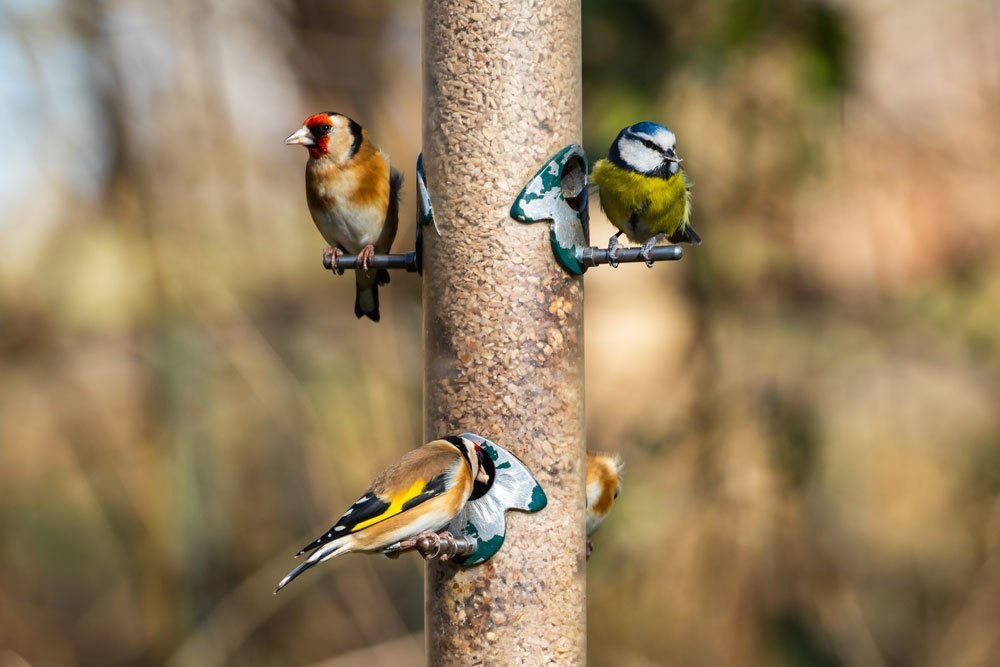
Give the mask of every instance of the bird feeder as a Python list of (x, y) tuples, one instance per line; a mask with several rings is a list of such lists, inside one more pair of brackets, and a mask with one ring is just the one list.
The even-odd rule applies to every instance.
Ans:
[(424, 80), (423, 165), (438, 233), (423, 233), (424, 385), (424, 433), (470, 432), (487, 433), (524, 463), (545, 490), (548, 505), (536, 514), (507, 513), (503, 547), (481, 565), (462, 565), (434, 560), (427, 562), (425, 624), (428, 664), (445, 667), (464, 665), (585, 665), (586, 658), (584, 476), (583, 281), (553, 260), (547, 225), (518, 223), (510, 218), (511, 202), (548, 156), (581, 139), (580, 5), (578, 0), (462, 0), (427, 0), (424, 4)]

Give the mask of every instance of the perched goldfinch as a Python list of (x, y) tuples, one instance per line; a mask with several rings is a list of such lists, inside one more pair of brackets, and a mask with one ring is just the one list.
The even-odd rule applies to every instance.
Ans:
[(431, 442), (409, 452), (379, 475), (368, 490), (347, 510), (330, 530), (301, 550), (296, 556), (311, 552), (308, 559), (289, 573), (277, 586), (275, 593), (306, 570), (333, 557), (352, 552), (378, 552), (397, 542), (441, 530), (462, 510), (470, 496), (475, 482), (489, 483), (489, 476), (480, 464), (478, 444), (459, 436), (449, 436)]
[(355, 270), (357, 286), (355, 312), (358, 319), (365, 315), (376, 322), (380, 320), (378, 286), (389, 282), (389, 273), (384, 270), (368, 270), (368, 262), (373, 255), (389, 253), (397, 231), (399, 195), (402, 184), (402, 175), (391, 167), (387, 156), (371, 142), (366, 131), (358, 123), (344, 115), (332, 112), (324, 112), (309, 117), (301, 128), (287, 138), (285, 144), (306, 146), (310, 155), (306, 168), (306, 190), (308, 207), (315, 224), (324, 238), (331, 245), (323, 252), (329, 255), (356, 254), (363, 268)]
[(676, 151), (676, 137), (667, 127), (651, 122), (640, 122), (623, 129), (609, 149), (608, 157), (595, 163), (591, 179), (599, 188), (601, 206), (611, 223), (620, 230), (609, 241), (608, 249), (612, 266), (617, 266), (618, 237), (623, 233), (633, 242), (643, 244), (641, 254), (648, 266), (652, 265), (649, 255), (650, 249), (665, 238), (672, 243), (701, 244), (701, 239), (689, 223), (691, 209), (689, 184), (685, 173), (680, 166), (681, 160)]
[(624, 464), (620, 455), (603, 453), (588, 452), (586, 463), (586, 513), (587, 555), (589, 556), (593, 548), (589, 538), (599, 527), (609, 513), (622, 488), (622, 479)]

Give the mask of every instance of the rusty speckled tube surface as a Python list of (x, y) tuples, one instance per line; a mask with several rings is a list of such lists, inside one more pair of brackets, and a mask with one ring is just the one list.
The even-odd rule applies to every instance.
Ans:
[(552, 256), (547, 223), (519, 224), (508, 215), (515, 196), (547, 158), (568, 144), (581, 141), (580, 0), (426, 0), (424, 7), (424, 153), (427, 181), (440, 234), (426, 234), (423, 286), (425, 371), (425, 439), (466, 431), (482, 434), (510, 450), (526, 464), (547, 492), (548, 506), (537, 514), (508, 513), (508, 532), (502, 549), (486, 564), (465, 569), (449, 563), (428, 562), (426, 576), (426, 639), (429, 665), (566, 666), (586, 664), (584, 493), (583, 281), (563, 271)]

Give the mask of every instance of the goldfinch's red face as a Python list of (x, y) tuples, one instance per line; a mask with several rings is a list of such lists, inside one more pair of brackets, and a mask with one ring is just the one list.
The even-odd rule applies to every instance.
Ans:
[(311, 158), (318, 159), (328, 157), (338, 164), (346, 162), (357, 153), (363, 140), (363, 131), (360, 125), (344, 115), (332, 112), (324, 112), (308, 117), (302, 127), (286, 139), (286, 145), (304, 145), (308, 150)]

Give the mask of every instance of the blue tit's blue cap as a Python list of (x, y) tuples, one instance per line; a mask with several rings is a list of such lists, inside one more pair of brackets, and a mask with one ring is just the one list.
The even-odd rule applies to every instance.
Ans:
[(661, 132), (670, 132), (669, 128), (663, 125), (649, 121), (644, 121), (642, 122), (636, 123), (624, 129), (622, 132), (639, 133), (645, 134), (653, 137)]

